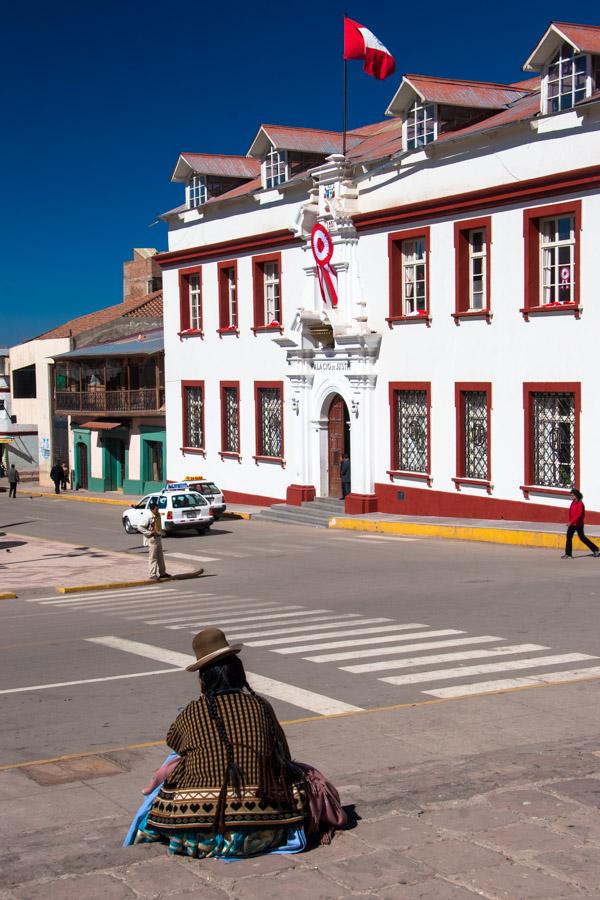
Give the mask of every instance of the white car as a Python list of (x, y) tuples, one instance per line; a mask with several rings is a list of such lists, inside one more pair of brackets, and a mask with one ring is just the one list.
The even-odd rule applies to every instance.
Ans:
[(214, 519), (208, 500), (198, 493), (190, 491), (185, 491), (178, 492), (169, 490), (145, 496), (139, 503), (124, 510), (122, 517), (123, 525), (127, 533), (132, 534), (139, 532), (137, 526), (141, 522), (149, 503), (151, 499), (157, 499), (162, 528), (162, 534), (169, 535), (176, 531), (184, 529), (194, 529), (200, 534), (205, 534), (213, 523)]
[(226, 510), (226, 506), (223, 493), (214, 482), (203, 480), (183, 482), (169, 484), (167, 490), (180, 490), (193, 491), (200, 494), (208, 501), (211, 508), (211, 512), (215, 520), (218, 520)]

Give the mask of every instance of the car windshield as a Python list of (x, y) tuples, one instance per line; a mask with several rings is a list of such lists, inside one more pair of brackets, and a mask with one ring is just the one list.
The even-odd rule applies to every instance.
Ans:
[(192, 492), (182, 494), (177, 494), (172, 497), (172, 503), (173, 509), (181, 509), (198, 507), (207, 505), (206, 501), (199, 494)]
[(193, 490), (203, 495), (213, 495), (217, 493), (220, 493), (219, 490), (215, 484), (210, 482), (201, 482), (203, 483), (194, 484)]

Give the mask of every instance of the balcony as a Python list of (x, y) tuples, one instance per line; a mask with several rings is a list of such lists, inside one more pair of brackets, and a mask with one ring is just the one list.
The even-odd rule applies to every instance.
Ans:
[(165, 402), (165, 393), (164, 388), (147, 387), (149, 388), (106, 390), (101, 386), (88, 388), (84, 391), (55, 391), (55, 409), (57, 413), (68, 414), (78, 413), (145, 414), (164, 412)]

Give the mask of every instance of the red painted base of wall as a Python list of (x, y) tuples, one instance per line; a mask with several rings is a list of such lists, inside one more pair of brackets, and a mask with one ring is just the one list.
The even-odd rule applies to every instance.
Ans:
[(223, 490), (224, 496), (226, 504), (240, 503), (249, 505), (266, 506), (270, 506), (276, 503), (282, 503), (286, 501), (282, 498), (275, 498), (226, 490)]
[[(483, 496), (477, 496), (415, 488), (403, 485), (375, 484), (378, 511), (400, 515), (430, 516), (535, 522), (549, 522), (566, 524), (570, 498), (565, 498), (564, 506), (556, 507), (529, 501), (512, 501)], [(586, 524), (600, 524), (600, 513), (586, 509)], [(404, 500), (398, 500), (398, 491), (404, 494)]]
[(376, 494), (365, 494), (349, 493), (345, 499), (345, 510), (346, 514), (357, 515), (369, 513), (378, 511), (378, 499)]
[(293, 484), (288, 486), (286, 494), (286, 504), (300, 506), (302, 502), (313, 501), (316, 497), (316, 490), (314, 486), (310, 485)]

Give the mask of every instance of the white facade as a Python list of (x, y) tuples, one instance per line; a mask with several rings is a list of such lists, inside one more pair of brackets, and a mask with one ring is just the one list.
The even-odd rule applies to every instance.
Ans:
[[(294, 501), (330, 495), (332, 457), (329, 413), (337, 394), (345, 400), (353, 477), (346, 510), (516, 519), (561, 520), (571, 483), (582, 489), (589, 511), (600, 511), (600, 483), (595, 475), (600, 448), (600, 397), (597, 390), (596, 351), (600, 320), (597, 286), (600, 282), (600, 101), (549, 116), (526, 114), (493, 129), (463, 130), (414, 152), (398, 151), (360, 164), (332, 154), (296, 187), (252, 193), (170, 217), (169, 253), (162, 255), (163, 277), (169, 480), (205, 474), (238, 500), (267, 498)], [(573, 219), (572, 302), (541, 306), (540, 247), (531, 243), (527, 222), (541, 232), (545, 219), (562, 215)], [(461, 316), (457, 294), (461, 275), (457, 234), (482, 219), (486, 221), (489, 310)], [(405, 253), (407, 233), (427, 239), (427, 307), (423, 315), (395, 315), (390, 293), (399, 290), (402, 276), (390, 268), (390, 239)], [(413, 471), (398, 465), (401, 426), (389, 403), (405, 403), (409, 390), (426, 391), (429, 401), (425, 441), (427, 465)], [(254, 331), (253, 258), (281, 253), (281, 328)], [(283, 383), (283, 459), (258, 459), (255, 387), (257, 383)], [(465, 436), (461, 417), (465, 392), (487, 396), (488, 406), (484, 429), (488, 455), (486, 477), (471, 477), (464, 472)], [(322, 298), (310, 242), (311, 228), (320, 221), (331, 235), (339, 301), (336, 309)], [(201, 267), (203, 333), (181, 334), (181, 278), (186, 269)], [(220, 334), (219, 265), (231, 259), (237, 263), (238, 330)], [(201, 446), (187, 450), (182, 395), (186, 382), (203, 382), (204, 425)], [(239, 445), (237, 454), (224, 452), (222, 382), (239, 384)], [(541, 447), (536, 397), (572, 398), (571, 419), (548, 425), (547, 446)], [(556, 475), (539, 476), (544, 462)]]

